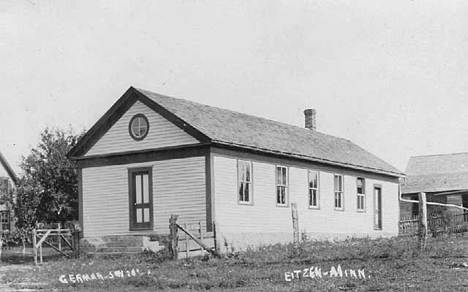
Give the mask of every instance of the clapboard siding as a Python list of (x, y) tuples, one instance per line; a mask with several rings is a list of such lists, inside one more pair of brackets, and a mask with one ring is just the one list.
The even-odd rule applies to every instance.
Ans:
[(171, 214), (179, 214), (179, 223), (194, 222), (202, 221), (204, 230), (206, 230), (206, 187), (205, 164), (205, 156), (197, 157), (159, 161), (154, 164), (153, 169), (153, 190), (154, 194), (153, 201), (154, 206), (155, 230), (159, 233), (167, 233), (168, 229), (169, 219)]
[(179, 214), (179, 223), (202, 221), (204, 229), (206, 231), (206, 220), (205, 191), (206, 187), (205, 174), (205, 156), (180, 159), (176, 159), (138, 164), (134, 164), (87, 168), (83, 168), (83, 228), (85, 237), (95, 237), (109, 235), (122, 235), (136, 233), (129, 230), (129, 210), (128, 169), (138, 167), (153, 167), (153, 200), (154, 230), (160, 234), (168, 234), (168, 221), (171, 214)]
[[(297, 203), (299, 216), (299, 224), (300, 230), (314, 237), (327, 238), (342, 238), (348, 236), (387, 236), (396, 235), (398, 231), (398, 183), (390, 182), (373, 178), (366, 178), (366, 212), (357, 212), (357, 197), (356, 178), (361, 176), (348, 171), (346, 174), (335, 172), (344, 176), (344, 211), (339, 211), (334, 209), (334, 192), (333, 177), (335, 173), (328, 169), (324, 170), (317, 166), (311, 165), (310, 169), (319, 171), (320, 209), (309, 209), (308, 204), (308, 168), (289, 166), (289, 203), (293, 202)], [(253, 161), (253, 205), (243, 205), (237, 203), (237, 160), (234, 158), (214, 156), (214, 170), (215, 208), (216, 220), (224, 237), (234, 239), (243, 240), (248, 237), (258, 236), (257, 242), (267, 239), (275, 239), (274, 234), (282, 234), (292, 241), (292, 230), (291, 207), (276, 207), (275, 174), (275, 164), (258, 161)], [(383, 230), (374, 230), (373, 219), (374, 212), (373, 191), (374, 184), (382, 185), (383, 211)], [(247, 244), (255, 244), (255, 240), (250, 238)], [(241, 245), (246, 243), (237, 242)]]
[[(111, 153), (150, 149), (158, 148), (181, 145), (193, 144), (199, 141), (139, 101), (137, 101), (101, 138), (86, 154), (85, 156), (106, 154)], [(128, 129), (131, 118), (138, 113), (144, 114), (149, 119), (150, 129), (146, 138), (140, 141), (135, 141), (130, 135)]]
[(84, 168), (83, 171), (83, 228), (85, 237), (91, 237), (118, 234), (128, 234), (129, 233), (128, 171), (125, 166), (105, 166), (107, 167)]

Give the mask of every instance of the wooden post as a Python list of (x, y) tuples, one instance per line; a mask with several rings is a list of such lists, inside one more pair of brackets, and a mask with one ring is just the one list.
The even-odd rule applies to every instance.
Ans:
[(199, 221), (199, 229), (200, 239), (203, 243), (203, 234), (202, 223), (203, 222)]
[(178, 238), (177, 231), (178, 233), (177, 220), (179, 215), (175, 214), (171, 214), (170, 220), (169, 221), (170, 225), (169, 226), (170, 232), (169, 239), (170, 241), (169, 246), (169, 250), (172, 255), (173, 259), (177, 259), (178, 257)]
[(422, 193), (419, 193), (419, 229), (418, 227), (419, 243), (420, 249), (424, 251), (426, 247), (427, 237), (428, 228), (427, 223), (427, 210), (426, 199), (426, 195), (424, 192), (420, 192)]
[[(42, 242), (40, 242), (39, 245), (40, 263), (43, 264), (43, 255)], [(44, 235), (43, 236), (44, 238)]]
[(218, 224), (214, 221), (213, 220), (212, 225), (214, 240), (214, 244), (215, 252), (218, 254), (220, 254), (220, 249), (218, 237), (217, 231), (218, 227)]
[(33, 238), (32, 239), (33, 243), (34, 257), (34, 262), (36, 266), (38, 263), (37, 259), (38, 255), (37, 248), (36, 243), (37, 245), (36, 234), (36, 229), (33, 229), (33, 236), (32, 234)]
[(58, 248), (61, 252), (62, 249), (61, 244), (61, 235), (60, 237), (61, 231), (61, 225), (62, 224), (58, 223), (58, 233), (57, 231), (58, 235)]
[[(80, 231), (78, 230), (74, 230), (70, 232), (72, 233), (72, 238), (73, 252), (74, 258), (78, 258), (80, 254)], [(61, 241), (61, 238), (60, 239)]]
[(295, 203), (291, 203), (292, 218), (293, 224), (293, 232), (294, 244), (296, 247), (299, 243), (299, 226), (298, 217), (297, 204)]
[[(189, 248), (190, 244), (189, 243), (190, 239), (191, 238), (186, 235), (185, 236), (185, 244), (186, 254), (186, 258), (189, 258), (189, 251), (190, 253)], [(187, 230), (187, 223), (184, 223), (184, 229)]]

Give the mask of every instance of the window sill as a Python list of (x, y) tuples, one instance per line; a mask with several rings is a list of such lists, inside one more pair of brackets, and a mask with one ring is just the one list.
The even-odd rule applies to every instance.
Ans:
[(288, 204), (276, 204), (276, 207), (288, 208), (289, 207)]
[(249, 206), (253, 206), (253, 202), (246, 202), (238, 201), (238, 205)]
[(311, 210), (320, 210), (320, 207), (318, 206), (308, 206), (308, 209)]
[(344, 208), (334, 208), (335, 211), (344, 212)]

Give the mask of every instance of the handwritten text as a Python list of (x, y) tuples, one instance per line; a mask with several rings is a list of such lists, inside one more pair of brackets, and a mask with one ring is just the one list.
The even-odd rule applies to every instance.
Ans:
[(100, 273), (98, 272), (78, 274), (61, 275), (58, 281), (64, 284), (75, 283), (81, 283), (100, 280), (100, 281), (116, 279), (117, 278), (125, 278), (136, 277), (146, 275), (151, 275), (150, 270), (145, 271), (147, 272), (142, 272), (138, 269), (134, 269), (130, 270), (120, 270), (110, 271), (106, 273)]
[(321, 278), (330, 277), (328, 278), (337, 277), (347, 277), (359, 279), (366, 279), (366, 275), (364, 269), (342, 269), (339, 264), (336, 268), (333, 266), (328, 270), (322, 272), (322, 268), (316, 266), (312, 266), (309, 268), (301, 269), (285, 272), (284, 275), (285, 281), (290, 281), (299, 279), (304, 278)]

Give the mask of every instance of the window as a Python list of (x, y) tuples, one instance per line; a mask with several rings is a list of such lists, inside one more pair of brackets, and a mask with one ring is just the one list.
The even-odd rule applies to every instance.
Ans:
[(356, 182), (357, 184), (357, 210), (361, 212), (364, 212), (365, 210), (365, 179), (363, 178), (357, 178)]
[(148, 120), (145, 115), (141, 114), (136, 114), (138, 115), (133, 116), (129, 124), (129, 132), (131, 137), (135, 140), (143, 140), (147, 135), (149, 131), (149, 124)]
[(318, 189), (319, 183), (319, 173), (316, 171), (309, 170), (308, 173), (308, 181), (309, 197), (308, 199), (310, 208), (319, 208), (319, 193)]
[(130, 207), (130, 230), (137, 230), (152, 229), (153, 225), (153, 206), (152, 199), (153, 195), (152, 188), (152, 170), (151, 166), (146, 168), (141, 168), (129, 169), (129, 201)]
[(1, 211), (0, 214), (1, 227), (2, 229), (0, 230), (10, 230), (10, 216), (9, 211)]
[(276, 201), (278, 206), (287, 206), (288, 202), (288, 197), (287, 199), (288, 191), (288, 171), (287, 167), (280, 166), (276, 166), (276, 185), (277, 201)]
[(238, 160), (238, 185), (239, 203), (244, 204), (252, 204), (252, 163), (248, 161), (242, 161)]
[(344, 204), (343, 199), (344, 201), (343, 194), (343, 176), (341, 175), (335, 174), (334, 177), (334, 189), (335, 205), (335, 209), (338, 210), (343, 210), (344, 208)]

